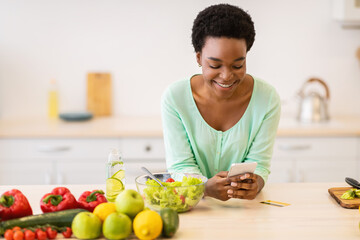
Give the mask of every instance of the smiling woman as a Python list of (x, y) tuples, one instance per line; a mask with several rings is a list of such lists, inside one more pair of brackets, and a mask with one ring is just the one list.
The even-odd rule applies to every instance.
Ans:
[[(202, 69), (202, 73), (181, 81), (176, 82), (169, 86), (162, 96), (162, 116), (167, 165), (169, 172), (178, 172), (202, 174), (208, 178), (205, 188), (205, 195), (222, 200), (233, 198), (253, 199), (262, 188), (268, 177), (272, 152), (280, 115), (280, 99), (274, 88), (262, 80), (246, 73), (246, 56), (253, 44), (255, 36), (254, 25), (250, 16), (239, 7), (226, 4), (220, 4), (208, 7), (198, 14), (194, 22), (192, 33), (192, 41), (196, 54), (197, 62)], [(232, 163), (257, 162), (257, 167), (254, 173), (248, 173), (232, 177), (227, 176)]]

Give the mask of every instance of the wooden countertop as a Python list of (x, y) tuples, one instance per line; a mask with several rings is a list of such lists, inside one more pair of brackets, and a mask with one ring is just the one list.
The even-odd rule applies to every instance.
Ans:
[[(180, 214), (180, 227), (173, 239), (272, 239), (276, 240), (287, 239), (342, 239), (351, 240), (360, 238), (359, 222), (360, 218), (359, 210), (342, 208), (337, 203), (328, 193), (328, 188), (346, 186), (346, 183), (269, 183), (253, 201), (233, 199), (223, 202), (209, 198), (203, 199), (192, 211)], [(0, 194), (13, 188), (17, 188), (27, 196), (35, 214), (40, 213), (39, 200), (43, 195), (53, 189), (54, 185), (22, 185), (18, 186), (0, 186)], [(84, 190), (105, 189), (103, 185), (66, 185), (77, 199)], [(279, 207), (261, 204), (262, 200), (272, 200), (292, 204), (285, 207)], [(132, 184), (126, 187), (136, 189)]]
[[(45, 118), (9, 119), (0, 119), (0, 138), (87, 138), (91, 137), (96, 138), (129, 137), (162, 137), (162, 130), (161, 119), (158, 115), (154, 117), (98, 117), (88, 121), (80, 122), (66, 122), (59, 119), (51, 121)], [(360, 117), (338, 117), (324, 123), (301, 123), (292, 118), (281, 118), (277, 136), (284, 137), (318, 137), (333, 136), (337, 137), (346, 136), (360, 136)]]

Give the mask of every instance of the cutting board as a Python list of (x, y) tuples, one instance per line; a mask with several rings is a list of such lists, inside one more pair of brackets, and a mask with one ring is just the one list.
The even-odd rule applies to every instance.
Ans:
[(345, 208), (356, 209), (354, 208), (358, 209), (360, 205), (360, 198), (356, 198), (349, 200), (341, 199), (342, 194), (346, 192), (348, 190), (352, 188), (350, 187), (334, 187), (336, 188), (332, 188), (328, 189), (329, 194), (337, 201), (340, 205), (341, 206)]
[(88, 73), (87, 78), (87, 110), (95, 116), (107, 116), (111, 115), (112, 105), (111, 77), (111, 73)]

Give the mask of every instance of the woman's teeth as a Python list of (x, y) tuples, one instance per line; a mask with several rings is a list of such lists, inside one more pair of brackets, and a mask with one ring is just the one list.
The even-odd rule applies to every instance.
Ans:
[(224, 88), (228, 88), (232, 86), (234, 83), (234, 82), (228, 85), (219, 83), (217, 82), (215, 82), (216, 84)]

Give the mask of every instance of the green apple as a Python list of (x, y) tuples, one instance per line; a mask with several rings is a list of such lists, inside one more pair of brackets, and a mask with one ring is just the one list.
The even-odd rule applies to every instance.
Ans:
[(132, 221), (126, 214), (115, 212), (107, 216), (103, 223), (103, 234), (107, 239), (111, 239), (115, 240), (120, 239), (124, 239), (126, 238), (131, 234), (132, 230)]
[(101, 231), (102, 223), (99, 217), (94, 214), (90, 212), (80, 212), (74, 217), (71, 228), (73, 233), (74, 234), (76, 238), (83, 239), (93, 239), (97, 238), (101, 235)]
[(117, 212), (124, 213), (130, 217), (130, 218), (134, 218), (136, 215), (138, 213), (144, 209), (144, 201), (141, 195), (136, 191), (131, 189), (128, 189), (123, 191), (117, 196), (115, 201), (116, 207)]

